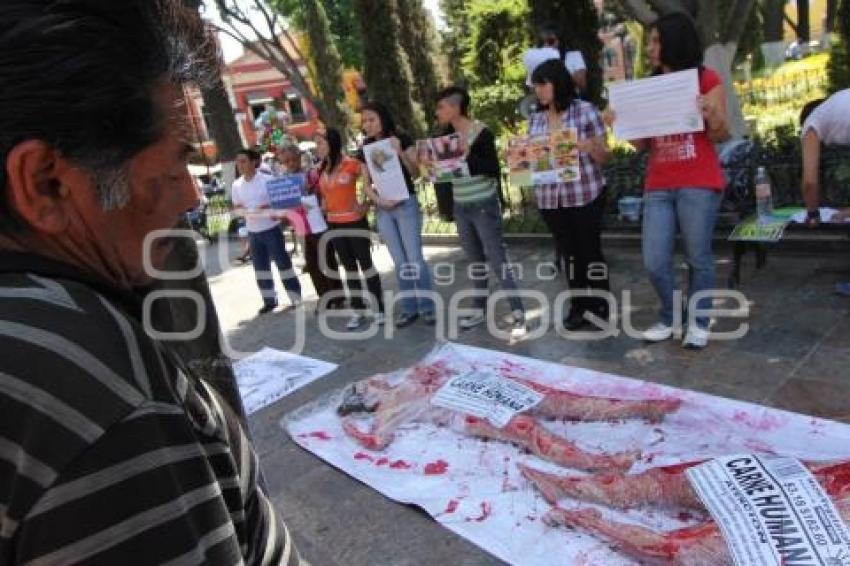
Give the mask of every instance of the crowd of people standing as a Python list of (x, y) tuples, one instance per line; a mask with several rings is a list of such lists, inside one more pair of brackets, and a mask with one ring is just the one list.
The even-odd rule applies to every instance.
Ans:
[[(306, 266), (320, 299), (318, 308), (342, 308), (347, 301), (353, 312), (346, 328), (356, 331), (370, 315), (378, 325), (386, 322), (381, 281), (373, 263), (368, 212), (374, 207), (377, 232), (388, 248), (401, 294), (400, 311), (392, 322), (401, 329), (421, 318), (428, 324), (436, 323), (433, 281), (422, 246), (422, 215), (415, 180), (422, 166), (413, 138), (398, 130), (388, 108), (376, 100), (362, 106), (363, 145), (388, 139), (401, 164), (407, 199), (386, 199), (374, 184), (362, 150), (348, 157), (343, 150), (343, 136), (332, 128), (315, 135), (317, 161), (308, 174), (304, 193), (318, 196), (330, 235), (312, 234), (306, 244)], [(682, 315), (673, 300), (677, 285), (673, 261), (676, 237), (680, 233), (689, 270), (687, 298), (702, 293), (694, 304), (702, 310), (710, 308), (711, 300), (704, 292), (713, 289), (715, 280), (712, 234), (725, 180), (713, 144), (728, 137), (725, 100), (719, 74), (703, 65), (700, 38), (690, 17), (673, 13), (660, 19), (651, 27), (648, 53), (655, 75), (697, 68), (700, 92), (698, 103), (707, 127), (701, 132), (630, 141), (636, 148), (649, 150), (649, 161), (645, 183), (642, 248), (645, 267), (660, 304), (657, 322), (643, 334), (646, 340), (656, 342), (673, 338)], [(528, 135), (546, 135), (569, 129), (577, 131), (579, 178), (533, 186), (537, 208), (553, 238), (558, 255), (571, 263), (566, 275), (572, 301), (563, 326), (570, 331), (598, 329), (609, 320), (609, 271), (602, 248), (601, 231), (606, 201), (606, 183), (602, 167), (609, 155), (606, 128), (616, 121), (616, 109), (602, 111), (584, 98), (587, 71), (580, 52), (565, 49), (553, 29), (541, 29), (540, 42), (523, 57), (537, 109), (528, 118)], [(470, 116), (471, 97), (465, 89), (454, 85), (438, 93), (435, 116), (442, 135), (458, 134), (468, 172), (451, 180), (452, 214), (463, 251), (480, 273), (473, 280), (472, 307), (459, 322), (461, 329), (471, 329), (486, 322), (489, 276), (507, 293), (515, 337), (526, 331), (525, 309), (508, 256), (502, 228), (503, 202), (501, 166), (495, 136), (486, 125)], [(251, 206), (261, 220), (248, 220), (257, 280), (265, 302), (261, 312), (269, 312), (277, 303), (270, 285), (270, 258), (275, 260), (293, 305), (300, 301), (300, 294), (275, 216), (261, 209), (269, 204), (252, 200), (256, 183), (244, 151), (238, 164), (242, 176), (234, 186), (234, 204)], [(698, 315), (685, 327), (683, 347), (697, 349), (708, 344), (709, 319)], [(300, 151), (295, 147), (283, 147), (278, 155), (287, 172), (301, 171)], [(337, 278), (333, 273), (340, 265), (345, 276)]]

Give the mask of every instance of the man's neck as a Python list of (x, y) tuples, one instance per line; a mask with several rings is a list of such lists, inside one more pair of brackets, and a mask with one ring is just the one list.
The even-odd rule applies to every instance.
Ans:
[(464, 116), (460, 116), (452, 120), (451, 124), (454, 130), (459, 133), (463, 132), (465, 133), (469, 126), (470, 122), (469, 118)]
[(249, 182), (255, 178), (257, 173), (257, 171), (256, 170), (247, 175), (247, 173), (243, 175), (244, 179)]

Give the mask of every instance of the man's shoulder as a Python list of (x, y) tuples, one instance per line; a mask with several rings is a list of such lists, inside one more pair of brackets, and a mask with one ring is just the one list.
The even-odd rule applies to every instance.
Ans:
[(83, 412), (91, 404), (107, 420), (125, 413), (162, 391), (161, 354), (137, 321), (123, 309), (119, 301), (109, 298), (83, 283), (59, 278), (49, 278), (30, 273), (0, 274), (0, 350), (13, 354), (0, 358), (0, 372), (24, 381), (31, 387), (58, 399), (72, 398)]

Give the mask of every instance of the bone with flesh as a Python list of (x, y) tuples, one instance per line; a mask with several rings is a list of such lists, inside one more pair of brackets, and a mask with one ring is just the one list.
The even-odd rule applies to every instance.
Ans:
[[(551, 525), (562, 525), (580, 528), (613, 543), (621, 551), (646, 562), (691, 566), (732, 564), (732, 558), (716, 523), (710, 519), (694, 526), (666, 532), (657, 531), (643, 527), (605, 519), (597, 509), (566, 510), (555, 505), (544, 518)], [(523, 467), (523, 474), (541, 489), (547, 499), (567, 496), (623, 509), (656, 503), (662, 506), (690, 507), (705, 510), (689, 483), (684, 470), (701, 462), (692, 462), (650, 470), (630, 476), (618, 475), (584, 478), (571, 478), (578, 481), (567, 482), (565, 478)], [(833, 463), (805, 463), (835, 504), (843, 520), (850, 523), (850, 461)]]

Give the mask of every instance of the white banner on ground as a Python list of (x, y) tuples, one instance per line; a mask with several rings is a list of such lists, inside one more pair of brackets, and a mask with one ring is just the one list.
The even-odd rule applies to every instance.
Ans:
[(234, 370), (245, 410), (249, 415), (271, 404), (314, 381), (334, 371), (339, 366), (335, 364), (289, 353), (270, 348), (264, 348), (258, 352), (234, 364)]
[(519, 383), (509, 381), (497, 375), (474, 371), (467, 374), (454, 377), (438, 390), (431, 400), (433, 405), (452, 410), (461, 414), (470, 415), (485, 419), (495, 426), (502, 429), (517, 414), (532, 408), (542, 401), (543, 395), (528, 387)]
[(850, 533), (828, 495), (807, 468), (798, 459), (745, 454), (720, 457), (686, 471), (695, 490), (717, 523), (737, 566), (802, 565), (832, 566), (836, 564), (845, 564), (850, 555)]

